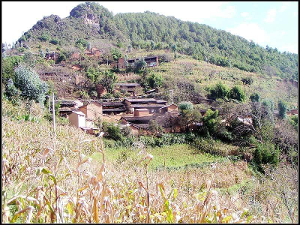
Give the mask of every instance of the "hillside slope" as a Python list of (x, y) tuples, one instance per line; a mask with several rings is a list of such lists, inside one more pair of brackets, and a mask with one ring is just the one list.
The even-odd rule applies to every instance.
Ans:
[(225, 31), (215, 29), (203, 24), (184, 22), (173, 17), (168, 17), (149, 12), (141, 13), (122, 13), (114, 16), (105, 8), (96, 3), (91, 3), (87, 2), (79, 5), (72, 10), (69, 17), (61, 19), (57, 16), (52, 15), (41, 20), (20, 38), (19, 42), (25, 42), (31, 47), (36, 47), (41, 43), (57, 41), (60, 46), (72, 45), (81, 38), (90, 41), (101, 39), (110, 39), (115, 45), (118, 43), (126, 49), (129, 44), (132, 48), (155, 49), (171, 49), (180, 53), (190, 55), (199, 60), (204, 60), (213, 64), (228, 67), (235, 67), (246, 71), (264, 73), (272, 76), (274, 75), (289, 79), (298, 80), (298, 55), (285, 52), (281, 54), (277, 49), (268, 48), (264, 48), (239, 36), (233, 35)]

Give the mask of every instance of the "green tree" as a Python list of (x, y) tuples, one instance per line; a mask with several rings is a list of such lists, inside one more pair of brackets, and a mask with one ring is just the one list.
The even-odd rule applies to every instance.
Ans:
[(287, 117), (287, 106), (286, 102), (285, 102), (281, 100), (280, 100), (278, 104), (279, 115), (281, 119), (282, 118), (283, 119)]
[(122, 55), (121, 51), (117, 48), (112, 48), (111, 51), (112, 56), (115, 61), (119, 61), (117, 60), (122, 57)]
[(12, 79), (12, 81), (15, 81), (15, 73), (14, 69), (22, 62), (23, 62), (23, 57), (21, 56), (11, 56), (3, 58), (2, 59), (2, 82), (6, 83), (9, 79)]
[(139, 60), (134, 63), (134, 72), (139, 73), (145, 70), (145, 69), (147, 65), (147, 64), (144, 59), (145, 58), (143, 58)]
[(16, 73), (15, 80), (15, 86), (19, 89), (21, 90), (21, 96), (25, 98), (25, 99), (34, 100), (37, 102), (44, 103), (45, 97), (46, 94), (48, 90), (48, 86), (45, 82), (41, 80), (38, 74), (33, 70), (23, 65), (19, 65), (15, 70), (15, 75)]
[(89, 42), (84, 39), (79, 39), (75, 42), (75, 46), (79, 48), (79, 46), (84, 46), (82, 47), (87, 48), (89, 43), (87, 43)]
[(100, 82), (106, 89), (108, 93), (112, 94), (115, 82), (117, 81), (117, 77), (114, 72), (108, 71), (104, 71), (102, 74), (102, 80), (101, 78)]
[(42, 49), (39, 49), (39, 56), (42, 58), (46, 57), (45, 56), (45, 54)]
[(190, 109), (187, 109), (181, 110), (181, 113), (179, 121), (180, 126), (184, 128), (184, 132), (185, 131), (192, 129), (193, 132), (196, 132), (198, 129), (195, 130), (193, 127), (191, 129), (191, 125), (195, 124), (194, 125), (199, 128), (199, 126), (195, 125), (201, 123), (202, 116), (199, 110), (188, 107)]
[(92, 66), (89, 66), (86, 73), (87, 78), (89, 79), (94, 83), (96, 83), (97, 82), (99, 77), (101, 73), (98, 69)]
[(222, 98), (222, 99), (226, 98), (229, 92), (229, 88), (224, 84), (220, 82), (218, 83), (214, 86), (215, 87), (210, 88), (210, 98), (216, 99), (218, 98)]
[(61, 52), (58, 58), (57, 62), (59, 63), (63, 61), (66, 61), (67, 57), (65, 52)]
[(228, 96), (230, 97), (228, 98), (235, 99), (242, 102), (245, 101), (246, 98), (246, 94), (245, 93), (240, 86), (235, 86), (229, 91)]
[(162, 86), (164, 80), (162, 75), (161, 74), (157, 74), (153, 73), (148, 77), (147, 81), (149, 82), (147, 82), (150, 87), (153, 88), (157, 88)]
[(108, 135), (108, 136), (113, 139), (117, 141), (118, 140), (122, 140), (123, 138), (123, 136), (119, 126), (118, 125), (110, 124), (106, 127)]
[(201, 131), (203, 133), (207, 136), (215, 134), (219, 120), (218, 122), (218, 110), (213, 111), (210, 109), (208, 109), (205, 114), (202, 120), (203, 123)]

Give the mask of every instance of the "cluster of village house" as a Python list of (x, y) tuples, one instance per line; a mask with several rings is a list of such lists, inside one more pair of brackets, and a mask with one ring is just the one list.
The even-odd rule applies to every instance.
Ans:
[[(167, 104), (167, 101), (163, 100), (159, 100), (152, 98), (126, 98), (121, 101), (112, 101), (102, 102), (95, 100), (88, 101), (84, 103), (78, 100), (61, 100), (59, 112), (60, 116), (67, 117), (71, 125), (80, 128), (88, 133), (93, 134), (100, 129), (95, 126), (95, 122), (100, 118), (102, 120), (106, 117), (116, 118), (115, 115), (118, 115), (119, 121), (121, 127), (129, 127), (133, 135), (149, 134), (149, 121), (154, 120), (159, 121), (166, 117), (171, 117), (176, 118), (179, 116), (178, 107), (176, 104)], [(247, 117), (243, 118), (239, 117), (237, 119), (247, 125), (252, 124), (252, 117)], [(169, 127), (164, 127), (166, 132), (180, 132), (180, 127), (171, 128)], [(298, 115), (298, 109), (295, 109), (288, 111), (287, 115)], [(205, 114), (204, 110), (200, 110), (203, 116)]]
[[(175, 118), (179, 116), (177, 104), (167, 104), (167, 101), (163, 100), (159, 100), (152, 98), (136, 98), (135, 95), (137, 91), (141, 88), (139, 84), (135, 83), (116, 83), (115, 85), (116, 89), (125, 91), (130, 94), (133, 98), (126, 98), (121, 101), (113, 101), (101, 102), (96, 100), (83, 103), (78, 100), (73, 101), (67, 100), (60, 101), (61, 107), (59, 111), (60, 115), (68, 118), (70, 123), (70, 124), (82, 129), (89, 133), (93, 134), (98, 129), (95, 125), (95, 121), (109, 115), (121, 115), (120, 120), (121, 127), (129, 127), (134, 135), (136, 135), (148, 133), (149, 123), (151, 120), (155, 120), (166, 116)], [(130, 59), (126, 60), (123, 58), (119, 58), (118, 62), (112, 62), (110, 66), (124, 69), (127, 67), (133, 66), (138, 59)], [(148, 67), (158, 66), (158, 56), (153, 56), (151, 57), (145, 57), (144, 59)], [(88, 56), (100, 58), (102, 52), (96, 48), (92, 48), (83, 52)], [(46, 59), (57, 60), (59, 56), (58, 52), (46, 53)], [(244, 118), (239, 117), (238, 120), (248, 125), (252, 124), (252, 118), (248, 117)], [(176, 127), (174, 128), (165, 128), (165, 132), (179, 132), (181, 127)], [(76, 52), (71, 55), (71, 59), (80, 59), (80, 52)], [(298, 109), (288, 111), (287, 115), (293, 115), (298, 114)], [(76, 70), (80, 70), (80, 66), (73, 66), (72, 68)], [(203, 116), (206, 111), (200, 110)], [(149, 92), (156, 91), (154, 90), (150, 90)]]
[(99, 119), (112, 115), (121, 115), (120, 120), (121, 127), (129, 127), (134, 135), (138, 135), (142, 133), (147, 133), (148, 131), (150, 121), (155, 119), (158, 117), (162, 117), (166, 115), (179, 116), (177, 104), (167, 104), (167, 101), (154, 99), (155, 98), (125, 98), (124, 100), (111, 102), (100, 102), (95, 100), (83, 103), (78, 100), (73, 101), (69, 100), (63, 100), (59, 102), (61, 107), (59, 111), (60, 115), (68, 118), (71, 125), (75, 126), (84, 130), (88, 133), (93, 134), (99, 128), (95, 127), (95, 122)]

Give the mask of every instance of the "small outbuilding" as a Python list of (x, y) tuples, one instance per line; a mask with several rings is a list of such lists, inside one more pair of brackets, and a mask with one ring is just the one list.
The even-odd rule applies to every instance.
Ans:
[(93, 102), (85, 104), (77, 109), (80, 109), (78, 110), (84, 113), (87, 119), (93, 120), (97, 120), (98, 118), (102, 116), (102, 105), (100, 103), (96, 102)]
[(74, 111), (68, 116), (70, 124), (76, 127), (81, 128), (85, 127), (85, 114), (80, 111)]
[(164, 113), (163, 114), (167, 112), (178, 111), (178, 106), (175, 104), (169, 104), (171, 105), (164, 106), (161, 108), (160, 109), (160, 113)]

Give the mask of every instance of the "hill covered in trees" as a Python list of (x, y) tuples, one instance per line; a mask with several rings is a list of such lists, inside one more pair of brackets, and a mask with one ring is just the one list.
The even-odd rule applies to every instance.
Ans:
[(121, 13), (114, 16), (110, 11), (96, 3), (86, 2), (75, 7), (70, 13), (69, 17), (62, 19), (57, 16), (53, 15), (44, 18), (38, 22), (18, 40), (19, 44), (24, 42), (30, 46), (34, 46), (44, 42), (48, 42), (54, 45), (64, 46), (69, 45), (73, 45), (80, 39), (84, 39), (90, 41), (101, 39), (105, 39), (110, 41), (119, 47), (142, 49), (169, 49), (175, 52), (189, 55), (198, 60), (205, 61), (217, 65), (227, 67), (235, 67), (245, 71), (261, 73), (271, 76), (277, 76), (298, 81), (298, 55), (286, 52), (281, 53), (276, 49), (268, 47), (264, 48), (239, 36), (233, 35), (226, 31), (215, 29), (203, 24), (182, 21), (173, 17), (168, 17), (151, 12), (137, 13)]

